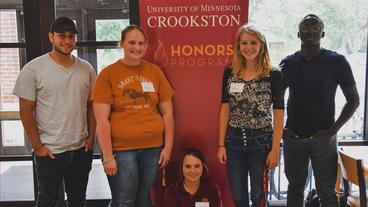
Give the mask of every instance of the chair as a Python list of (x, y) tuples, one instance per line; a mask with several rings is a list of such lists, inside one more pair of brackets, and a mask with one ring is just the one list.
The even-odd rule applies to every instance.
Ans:
[[(368, 205), (367, 201), (366, 186), (365, 180), (368, 179), (364, 177), (364, 168), (362, 159), (356, 159), (350, 156), (343, 151), (339, 150), (339, 159), (344, 187), (344, 193), (347, 198), (349, 203), (354, 207), (367, 207)], [(359, 187), (359, 194), (350, 192), (350, 183), (352, 183)]]

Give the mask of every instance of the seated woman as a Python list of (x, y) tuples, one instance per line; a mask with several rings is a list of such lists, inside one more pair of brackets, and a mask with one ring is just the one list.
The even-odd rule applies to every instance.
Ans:
[(190, 148), (185, 150), (182, 154), (180, 161), (180, 168), (179, 173), (178, 180), (179, 181), (168, 187), (164, 194), (164, 207), (195, 207), (199, 206), (214, 207), (222, 207), (221, 193), (218, 186), (210, 182), (206, 179), (208, 174), (208, 170), (203, 154), (198, 149), (194, 149)]

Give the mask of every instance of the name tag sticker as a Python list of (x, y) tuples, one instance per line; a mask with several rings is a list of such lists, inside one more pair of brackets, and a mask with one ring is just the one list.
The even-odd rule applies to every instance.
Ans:
[(231, 82), (230, 87), (230, 93), (233, 93), (242, 92), (244, 88), (244, 83), (239, 83)]
[(155, 92), (155, 89), (152, 82), (141, 82), (143, 92)]
[(209, 207), (209, 202), (195, 202), (195, 207)]

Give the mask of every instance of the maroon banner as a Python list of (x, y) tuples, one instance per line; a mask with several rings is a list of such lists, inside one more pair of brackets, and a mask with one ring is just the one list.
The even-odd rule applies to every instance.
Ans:
[(181, 151), (188, 147), (199, 148), (204, 154), (207, 160), (210, 173), (210, 179), (219, 185), (222, 191), (224, 206), (229, 207), (233, 206), (227, 173), (225, 165), (221, 165), (216, 158), (218, 133), (218, 119), (221, 102), (221, 85), (224, 68), (231, 62), (235, 34), (239, 26), (247, 22), (248, 12), (248, 0), (209, 0), (205, 1), (191, 0), (182, 1), (176, 0), (140, 0), (140, 24), (148, 33), (149, 46), (146, 59), (158, 65), (164, 72), (175, 90), (174, 103), (175, 125), (175, 140), (172, 159), (166, 170), (165, 179), (157, 182), (154, 188), (154, 202), (156, 207), (161, 205), (161, 195), (163, 188), (162, 183), (170, 184), (176, 180), (178, 172), (178, 163)]

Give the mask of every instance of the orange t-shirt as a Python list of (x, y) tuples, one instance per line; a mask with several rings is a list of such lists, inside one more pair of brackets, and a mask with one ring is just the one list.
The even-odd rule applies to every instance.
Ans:
[(140, 64), (136, 66), (128, 66), (118, 59), (118, 61), (104, 68), (97, 78), (94, 88), (92, 98), (94, 102), (111, 104), (111, 108), (110, 121), (113, 150), (126, 150), (147, 148), (154, 147), (160, 147), (163, 143), (163, 137), (164, 125), (162, 117), (158, 110), (158, 103), (171, 99), (174, 93), (172, 88), (161, 70), (154, 64), (144, 61)]

